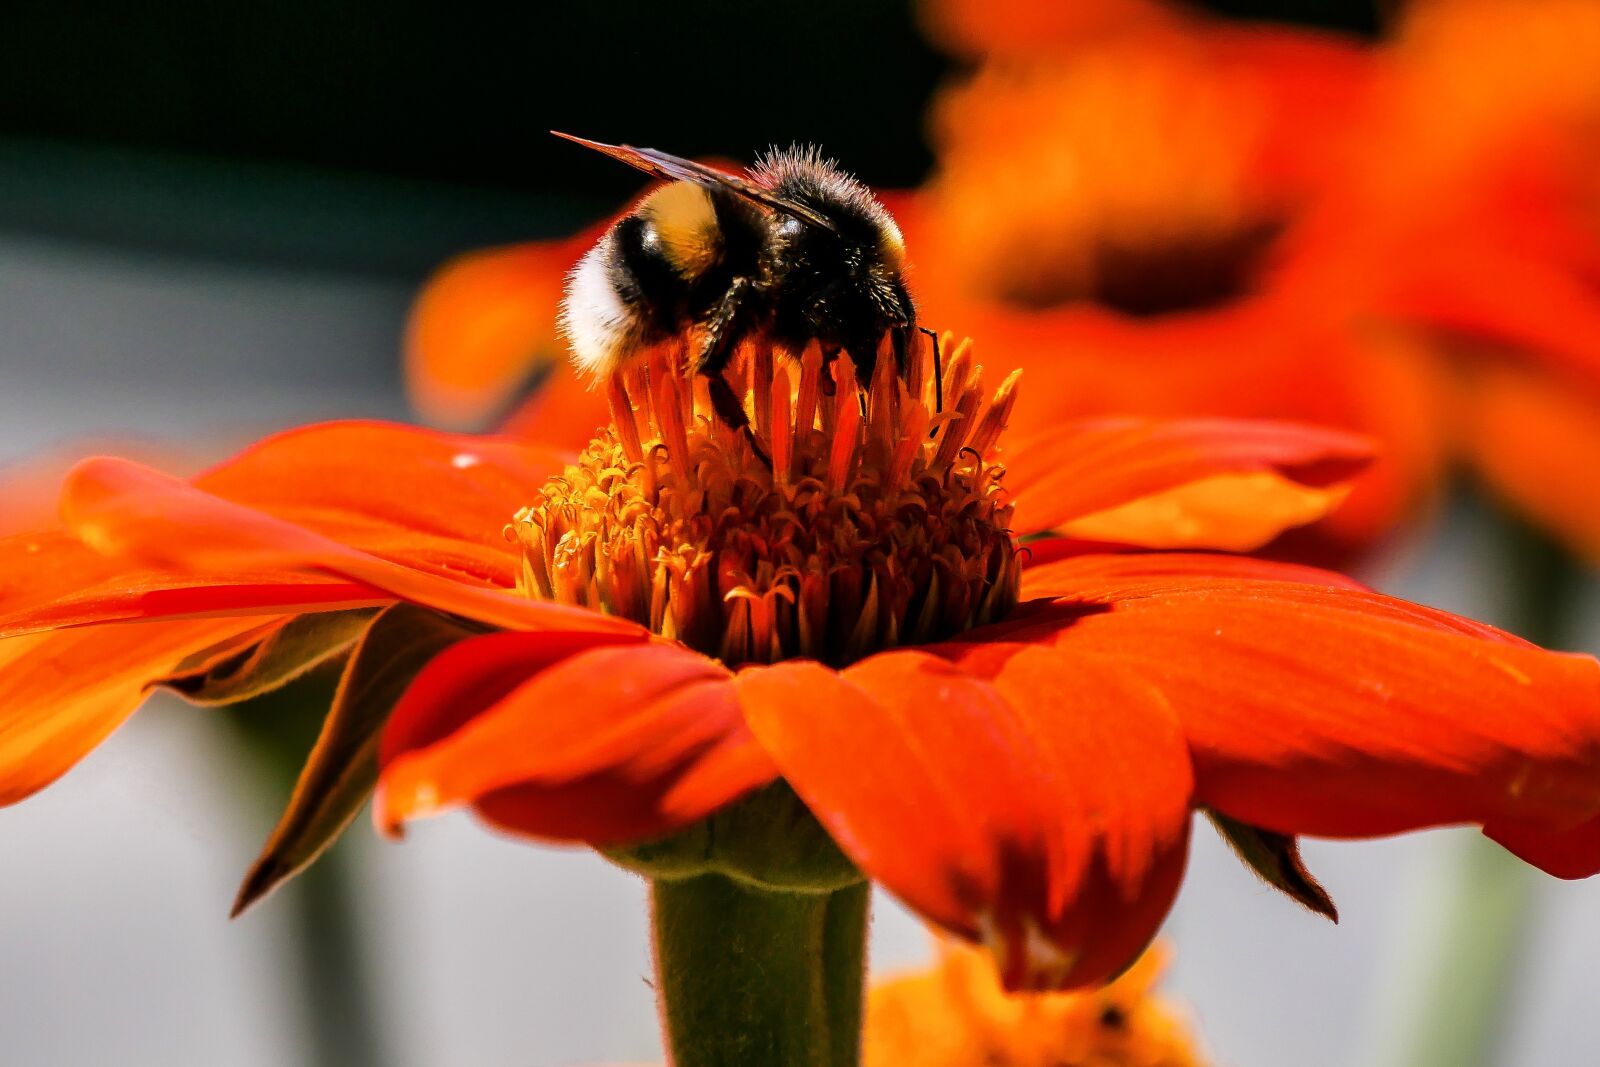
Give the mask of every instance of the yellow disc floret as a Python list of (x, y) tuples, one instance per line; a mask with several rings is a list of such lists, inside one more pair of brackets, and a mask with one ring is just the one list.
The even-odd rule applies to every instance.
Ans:
[(702, 380), (682, 375), (678, 351), (614, 377), (609, 384), (613, 423), (507, 527), (524, 549), (524, 592), (629, 618), (732, 664), (805, 656), (840, 665), (884, 648), (944, 638), (1003, 616), (1016, 603), (1019, 569), (997, 445), (1015, 396), (1015, 374), (991, 395), (984, 391), (982, 372), (964, 344), (944, 368), (946, 412), (935, 415), (928, 348), (914, 352), (905, 379), (897, 377), (892, 352), (881, 352), (874, 381), (861, 391), (847, 355), (827, 366), (816, 346), (781, 367), (771, 350), (752, 347), (739, 367), (755, 432), (770, 456), (771, 466), (713, 414)]

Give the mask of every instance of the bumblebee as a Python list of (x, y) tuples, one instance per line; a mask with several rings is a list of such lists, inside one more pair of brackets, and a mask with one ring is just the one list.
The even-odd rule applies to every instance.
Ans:
[(709, 378), (711, 400), (720, 419), (755, 443), (744, 408), (722, 373), (744, 341), (762, 341), (793, 356), (817, 340), (828, 365), (843, 350), (869, 381), (886, 334), (902, 378), (917, 325), (915, 306), (902, 278), (905, 250), (899, 226), (865, 186), (811, 148), (770, 151), (743, 178), (652, 149), (604, 144), (555, 133), (667, 181), (611, 227), (575, 267), (568, 280), (560, 321), (578, 370), (596, 378), (611, 373), (655, 345), (675, 337), (688, 338), (692, 369)]

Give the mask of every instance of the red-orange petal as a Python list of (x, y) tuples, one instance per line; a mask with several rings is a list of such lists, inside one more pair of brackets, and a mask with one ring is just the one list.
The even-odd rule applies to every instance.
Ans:
[(105, 626), (88, 629), (29, 635), (0, 641), (0, 805), (14, 803), (54, 781), (116, 729), (144, 700), (150, 680), (166, 673), (187, 656), (263, 623), (261, 616), (246, 618), (203, 619)]
[(775, 777), (775, 771), (744, 725), (729, 672), (715, 661), (670, 644), (618, 640), (589, 634), (495, 634), (457, 644), (424, 670), (395, 711), (383, 738), (381, 789), (376, 818), (386, 830), (450, 806), (470, 803), (489, 821), (511, 831), (543, 839), (617, 845), (660, 837), (695, 821)]
[(0, 462), (0, 537), (49, 529), (57, 525), (56, 504), (61, 480), (76, 463), (89, 456), (111, 454), (123, 456), (175, 473), (190, 473), (217, 453), (195, 446), (185, 447), (132, 435), (117, 436), (97, 435), (71, 439), (15, 462)]
[(1543, 368), (1496, 362), (1474, 367), (1468, 381), (1462, 419), (1462, 443), (1490, 486), (1511, 504), (1589, 560), (1600, 560), (1600, 481), (1600, 392), (1587, 383), (1568, 380)]
[(1184, 24), (1171, 7), (1156, 0), (1098, 0), (1094, 3), (1044, 4), (1013, 0), (997, 3), (977, 3), (972, 0), (927, 0), (920, 5), (922, 18), (931, 36), (946, 50), (969, 55), (1035, 56), (1066, 52), (1100, 36), (1144, 30), (1175, 29)]
[[(1039, 644), (1111, 657), (1160, 687), (1180, 716), (1194, 756), (1199, 800), (1246, 822), (1283, 832), (1333, 836), (1374, 836), (1451, 823), (1517, 825), (1532, 833), (1561, 833), (1600, 814), (1600, 665), (1592, 657), (1548, 652), (1480, 623), (1362, 590), (1242, 576), (1229, 564), (1211, 575), (1134, 576), (1121, 590), (1091, 558), (1050, 564), (1031, 580), (1056, 598), (1028, 602), (1008, 621), (971, 638)], [(1073, 591), (1073, 568), (1085, 576), (1080, 590)]]
[(41, 630), (114, 621), (212, 614), (255, 615), (295, 610), (318, 610), (382, 602), (391, 598), (368, 586), (331, 577), (265, 569), (206, 577), (173, 567), (149, 566), (101, 555), (65, 531), (51, 530), (0, 538), (0, 639)]
[(1358, 581), (1336, 572), (1301, 564), (1214, 553), (1138, 552), (1102, 551), (1064, 539), (1050, 539), (1029, 544), (1031, 558), (1023, 570), (1020, 593), (1023, 600), (1062, 597), (1091, 602), (1149, 594), (1159, 595), (1176, 587), (1190, 588), (1193, 581), (1225, 582), (1231, 579), (1252, 579), (1360, 589), (1366, 588)]
[(220, 585), (232, 576), (288, 572), (313, 578), (333, 575), (402, 599), (508, 629), (588, 630), (627, 633), (643, 632), (635, 624), (582, 609), (527, 598), (507, 589), (488, 586), (475, 577), (450, 577), (402, 565), (356, 549), (291, 522), (217, 497), (182, 481), (126, 461), (102, 458), (78, 465), (63, 490), (62, 515), (72, 533), (100, 552), (131, 558), (141, 564), (184, 569), (197, 575), (196, 585)]
[(505, 435), (554, 447), (581, 451), (596, 435), (596, 431), (610, 423), (611, 414), (604, 392), (581, 380), (569, 362), (564, 361), (551, 369), (536, 391), (499, 427), (499, 432)]
[(454, 575), (469, 574), (500, 585), (511, 584), (518, 553), (503, 535), (504, 527), (551, 475), (559, 473), (572, 453), (508, 437), (456, 435), (382, 422), (350, 421), (307, 425), (268, 437), (193, 479), (199, 489), (287, 520), (365, 551), (421, 569)]
[(406, 330), (404, 364), (408, 393), (423, 418), (442, 425), (465, 427), (479, 426), (506, 409), (520, 388), (543, 367), (554, 367), (565, 360), (565, 348), (557, 338), (556, 319), (566, 274), (599, 235), (591, 230), (572, 238), (523, 244), (468, 253), (444, 265), (425, 285), (412, 308)]
[(791, 785), (857, 865), (928, 919), (960, 935), (989, 942), (1010, 988), (1055, 988), (1103, 981), (1131, 960), (1154, 933), (1181, 880), (1188, 838), (1190, 770), (1177, 724), (1153, 690), (1099, 663), (1035, 651), (973, 676), (926, 652), (885, 652), (837, 673), (812, 662), (743, 670), (737, 680), (746, 720)]
[(1569, 830), (1556, 832), (1509, 822), (1493, 822), (1485, 824), (1484, 833), (1510, 851), (1548, 873), (1564, 879), (1580, 879), (1600, 874), (1600, 815)]
[[(1019, 530), (1057, 530), (1090, 538), (1134, 544), (1155, 542), (1153, 547), (1216, 547), (1237, 550), (1258, 547), (1290, 526), (1318, 518), (1342, 501), (1346, 483), (1373, 457), (1367, 441), (1341, 431), (1282, 423), (1220, 419), (1155, 419), (1118, 418), (1086, 421), (1070, 428), (1045, 430), (1007, 443), (1008, 482), (1016, 502)], [(1074, 531), (1091, 518), (1099, 522)]]

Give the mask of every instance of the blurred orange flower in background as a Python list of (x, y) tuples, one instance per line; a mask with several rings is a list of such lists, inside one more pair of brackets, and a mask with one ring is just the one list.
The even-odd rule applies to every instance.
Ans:
[(875, 982), (868, 995), (862, 1059), (864, 1067), (1020, 1067), (1200, 1067), (1204, 1062), (1180, 1015), (1153, 992), (1168, 955), (1160, 944), (1147, 951), (1134, 966), (1104, 988), (1091, 993), (1006, 994), (986, 957), (955, 942), (942, 941), (932, 968), (887, 977)]
[[(430, 423), (453, 428), (481, 427), (491, 417), (508, 414), (533, 380), (565, 370), (567, 348), (557, 335), (556, 318), (567, 273), (603, 232), (604, 227), (593, 227), (565, 240), (531, 243), (467, 253), (445, 265), (419, 296), (409, 315), (404, 348), (404, 374), (417, 409)], [(581, 447), (607, 416), (603, 400), (588, 390), (581, 391), (593, 402), (581, 405), (583, 426), (564, 434), (548, 424), (570, 409), (562, 404), (541, 406), (542, 437)]]
[[(289, 810), (241, 893), (241, 908), (316, 855), (358, 810), (383, 769), (376, 816), (384, 827), (465, 803), (494, 825), (537, 838), (612, 847), (656, 841), (789, 786), (855, 866), (943, 929), (991, 945), (1009, 987), (1086, 985), (1115, 974), (1154, 934), (1182, 880), (1193, 808), (1211, 808), (1258, 870), (1319, 911), (1332, 907), (1297, 866), (1292, 835), (1368, 836), (1467, 822), (1544, 868), (1569, 877), (1600, 870), (1600, 663), (1543, 651), (1485, 626), (1367, 592), (1333, 573), (1233, 556), (1135, 551), (1165, 515), (1193, 543), (1254, 544), (1333, 505), (1366, 453), (1346, 435), (1274, 424), (1112, 420), (1000, 440), (1018, 399), (1015, 376), (992, 390), (963, 345), (946, 365), (945, 397), (971, 417), (929, 424), (933, 391), (925, 346), (912, 365), (910, 393), (884, 368), (860, 405), (846, 359), (833, 395), (820, 391), (821, 353), (776, 370), (770, 354), (747, 363), (755, 426), (771, 445), (770, 469), (714, 416), (705, 392), (661, 368), (611, 382), (614, 420), (578, 458), (523, 438), (466, 438), (375, 424), (319, 425), (273, 437), (188, 482), (121, 459), (89, 459), (66, 478), (60, 529), (0, 540), (0, 797), (14, 801), (52, 781), (127, 717), (156, 683), (205, 700), (281, 684), (312, 663), (343, 658), (345, 677)], [(1012, 536), (1083, 520), (1116, 545), (1054, 539), (1020, 553)], [(1227, 492), (1185, 494), (1234, 482), (1292, 505), (1226, 511)]]
[[(1339, 512), (1318, 527), (1317, 552), (1340, 558), (1374, 541), (1412, 511), (1442, 460), (1442, 416), (1432, 367), (1402, 335), (1376, 327), (1355, 329), (1340, 308), (1279, 283), (1280, 263), (1287, 243), (1348, 145), (1372, 88), (1372, 57), (1365, 47), (1334, 35), (1148, 12), (1111, 32), (1057, 48), (1003, 49), (937, 100), (932, 121), (938, 166), (925, 194), (902, 210), (917, 291), (930, 321), (958, 321), (1025, 366), (1031, 388), (1051, 395), (1029, 413), (1042, 421), (1087, 411), (1276, 416), (1359, 429), (1383, 441), (1382, 459)], [(963, 5), (946, 3), (949, 18)]]
[(1331, 188), (1291, 269), (1297, 285), (1347, 301), (1351, 310), (1410, 324), (1450, 366), (1456, 449), (1497, 493), (1589, 560), (1600, 559), (1600, 501), (1592, 475), (1600, 461), (1600, 78), (1600, 5), (1588, 0), (1426, 0), (1411, 6), (1384, 58), (1382, 87), (1358, 148)]

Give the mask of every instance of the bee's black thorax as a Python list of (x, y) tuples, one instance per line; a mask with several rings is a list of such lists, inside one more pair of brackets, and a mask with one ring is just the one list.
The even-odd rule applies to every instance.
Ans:
[(780, 222), (774, 229), (771, 333), (784, 346), (797, 350), (814, 337), (827, 349), (847, 351), (864, 375), (872, 372), (879, 343), (887, 332), (914, 324), (915, 312), (897, 265), (886, 258), (882, 209), (854, 192), (854, 187), (836, 187), (843, 179), (832, 171), (819, 174), (801, 172), (777, 183), (779, 192), (818, 211), (836, 224), (833, 232), (794, 221)]
[(884, 335), (893, 335), (899, 360), (916, 315), (900, 274), (902, 247), (898, 227), (866, 188), (808, 151), (770, 155), (751, 176), (794, 208), (787, 211), (757, 202), (738, 189), (682, 180), (660, 187), (609, 232), (604, 261), (604, 280), (623, 309), (625, 327), (604, 335), (624, 353), (678, 337), (691, 338), (693, 362), (701, 372), (717, 377), (746, 338), (760, 337), (796, 353), (817, 341), (828, 356), (847, 351), (864, 377), (872, 373)]
[(608, 275), (618, 297), (640, 321), (643, 343), (654, 343), (681, 332), (686, 325), (706, 321), (738, 279), (763, 280), (766, 267), (767, 224), (763, 215), (733, 196), (710, 194), (707, 217), (703, 222), (704, 244), (696, 247), (702, 254), (685, 258), (666, 236), (672, 226), (685, 226), (684, 219), (666, 219), (645, 209), (619, 220), (613, 231), (614, 250), (608, 264)]

